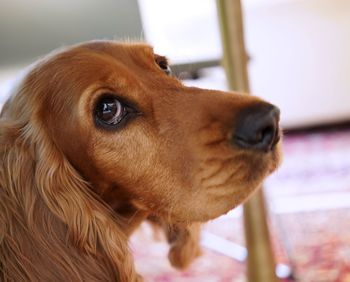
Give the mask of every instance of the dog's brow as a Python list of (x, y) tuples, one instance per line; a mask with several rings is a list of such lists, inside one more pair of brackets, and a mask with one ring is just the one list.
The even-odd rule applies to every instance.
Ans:
[(154, 58), (157, 60), (166, 62), (167, 64), (168, 62), (168, 58), (167, 57), (162, 55), (154, 54)]

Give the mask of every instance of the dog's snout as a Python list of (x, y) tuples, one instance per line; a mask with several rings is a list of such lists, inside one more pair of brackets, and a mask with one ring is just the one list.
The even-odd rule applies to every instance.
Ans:
[(279, 120), (280, 112), (278, 108), (268, 103), (260, 103), (252, 107), (246, 108), (239, 113), (236, 125), (236, 128), (232, 138), (232, 142), (242, 148), (249, 149), (253, 149), (263, 151), (271, 151), (279, 140)]

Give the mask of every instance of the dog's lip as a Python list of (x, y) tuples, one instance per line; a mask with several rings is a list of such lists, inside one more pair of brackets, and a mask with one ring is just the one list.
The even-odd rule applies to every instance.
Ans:
[(275, 132), (275, 136), (273, 141), (271, 145), (270, 146), (270, 150), (268, 151), (273, 151), (278, 143), (280, 142), (282, 134), (282, 132), (280, 128), (277, 128), (279, 129)]
[(281, 134), (278, 132), (272, 145), (272, 149), (281, 139)]

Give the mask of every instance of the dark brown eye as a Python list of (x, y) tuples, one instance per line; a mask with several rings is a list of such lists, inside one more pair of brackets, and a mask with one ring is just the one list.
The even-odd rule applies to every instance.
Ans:
[(162, 56), (157, 56), (155, 59), (155, 60), (158, 65), (167, 75), (171, 75), (172, 73), (171, 68), (169, 66), (168, 62), (166, 58)]
[(118, 97), (113, 94), (104, 94), (100, 98), (95, 105), (94, 114), (94, 118), (96, 125), (108, 130), (111, 130), (119, 128), (125, 125), (131, 118), (136, 116), (141, 115), (136, 106), (132, 102), (128, 102)]
[(97, 104), (95, 109), (95, 113), (98, 120), (108, 125), (115, 125), (119, 123), (124, 117), (126, 112), (125, 107), (121, 102), (117, 99), (113, 97), (107, 97), (100, 99), (100, 100)]
[(126, 124), (129, 120), (137, 116), (143, 115), (138, 110), (137, 106), (132, 102), (119, 97), (112, 93), (104, 94), (98, 99), (94, 109), (94, 118), (96, 125), (103, 128), (107, 130), (112, 130), (120, 128)]

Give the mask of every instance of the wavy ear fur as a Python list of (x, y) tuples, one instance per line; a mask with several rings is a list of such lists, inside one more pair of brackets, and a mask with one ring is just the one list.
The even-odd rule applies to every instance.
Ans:
[(134, 269), (133, 262), (127, 246), (127, 239), (109, 208), (104, 205), (92, 191), (89, 186), (50, 139), (39, 123), (14, 120), (4, 115), (0, 120), (0, 281), (140, 281)]

